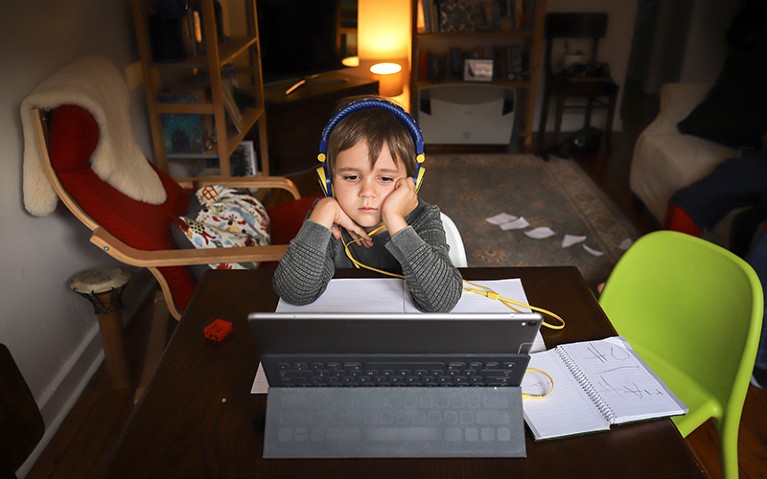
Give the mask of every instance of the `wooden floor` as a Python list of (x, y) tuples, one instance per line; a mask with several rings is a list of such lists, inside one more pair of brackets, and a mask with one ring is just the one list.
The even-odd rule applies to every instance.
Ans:
[[(107, 374), (102, 365), (27, 477), (34, 478), (88, 479), (97, 477), (132, 409), (133, 388), (117, 391), (112, 388)], [(650, 102), (632, 104), (629, 98), (624, 101), (641, 119), (625, 119), (626, 131), (614, 134), (614, 143), (611, 153), (602, 153), (596, 158), (579, 160), (579, 164), (588, 172), (595, 181), (641, 231), (650, 231), (658, 227), (657, 223), (637, 206), (628, 189), (628, 170), (635, 136), (654, 115), (657, 105)], [(741, 477), (745, 479), (767, 477), (767, 389), (757, 389), (752, 386), (749, 390), (740, 427), (739, 456)], [(711, 478), (721, 477), (716, 433), (710, 421), (690, 435), (687, 442)], [(140, 370), (151, 306), (149, 299), (128, 327), (129, 352), (135, 371)], [(298, 188), (314, 188), (315, 184), (312, 175), (297, 175)]]

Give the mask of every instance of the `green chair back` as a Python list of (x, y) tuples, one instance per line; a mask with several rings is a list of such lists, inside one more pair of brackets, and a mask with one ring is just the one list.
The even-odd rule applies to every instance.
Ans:
[(738, 477), (737, 441), (740, 418), (754, 364), (762, 323), (764, 296), (758, 276), (747, 263), (727, 250), (699, 238), (672, 231), (657, 231), (640, 238), (623, 256), (611, 274), (600, 298), (600, 303), (617, 332), (621, 334), (690, 409), (687, 415), (672, 418), (684, 437), (710, 418), (714, 418), (719, 436), (723, 476), (730, 478)]

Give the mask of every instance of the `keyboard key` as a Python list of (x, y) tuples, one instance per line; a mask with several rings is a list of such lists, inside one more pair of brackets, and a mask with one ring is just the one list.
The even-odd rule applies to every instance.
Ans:
[(441, 437), (441, 432), (439, 428), (422, 427), (390, 428), (378, 427), (365, 430), (365, 439), (372, 441), (392, 442), (421, 441), (432, 441), (437, 440)]
[(477, 424), (484, 425), (509, 425), (511, 418), (507, 411), (477, 411), (475, 414), (475, 419)]

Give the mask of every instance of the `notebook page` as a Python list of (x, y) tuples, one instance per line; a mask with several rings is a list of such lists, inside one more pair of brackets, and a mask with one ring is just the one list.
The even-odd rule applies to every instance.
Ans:
[[(523, 417), (537, 440), (573, 435), (609, 429), (609, 423), (597, 408), (560, 359), (555, 350), (550, 350), (531, 355), (529, 368), (537, 368), (549, 374), (554, 379), (554, 390), (548, 397), (540, 399), (523, 399)], [(522, 392), (528, 394), (542, 394), (550, 389), (549, 379), (538, 373), (527, 371), (522, 382)]]
[(614, 415), (613, 423), (617, 424), (639, 420), (685, 413), (687, 409), (684, 405), (646, 365), (642, 362), (623, 338), (613, 337), (598, 341), (588, 341), (558, 346), (564, 349), (590, 382), (594, 390), (609, 407)]

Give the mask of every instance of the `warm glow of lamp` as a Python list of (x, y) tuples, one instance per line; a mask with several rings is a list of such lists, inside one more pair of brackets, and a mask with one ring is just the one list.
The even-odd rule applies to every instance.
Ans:
[(357, 67), (360, 65), (360, 61), (358, 56), (349, 56), (351, 57), (346, 57), (341, 60), (341, 61), (344, 66), (351, 67)]
[(362, 61), (373, 60), (378, 62), (408, 57), (411, 43), (411, 0), (359, 0), (358, 36), (358, 54)]
[(402, 94), (403, 90), (402, 83), (402, 65), (395, 63), (379, 63), (370, 67), (370, 72), (374, 74), (375, 78), (379, 81), (379, 94), (386, 97), (393, 97)]

